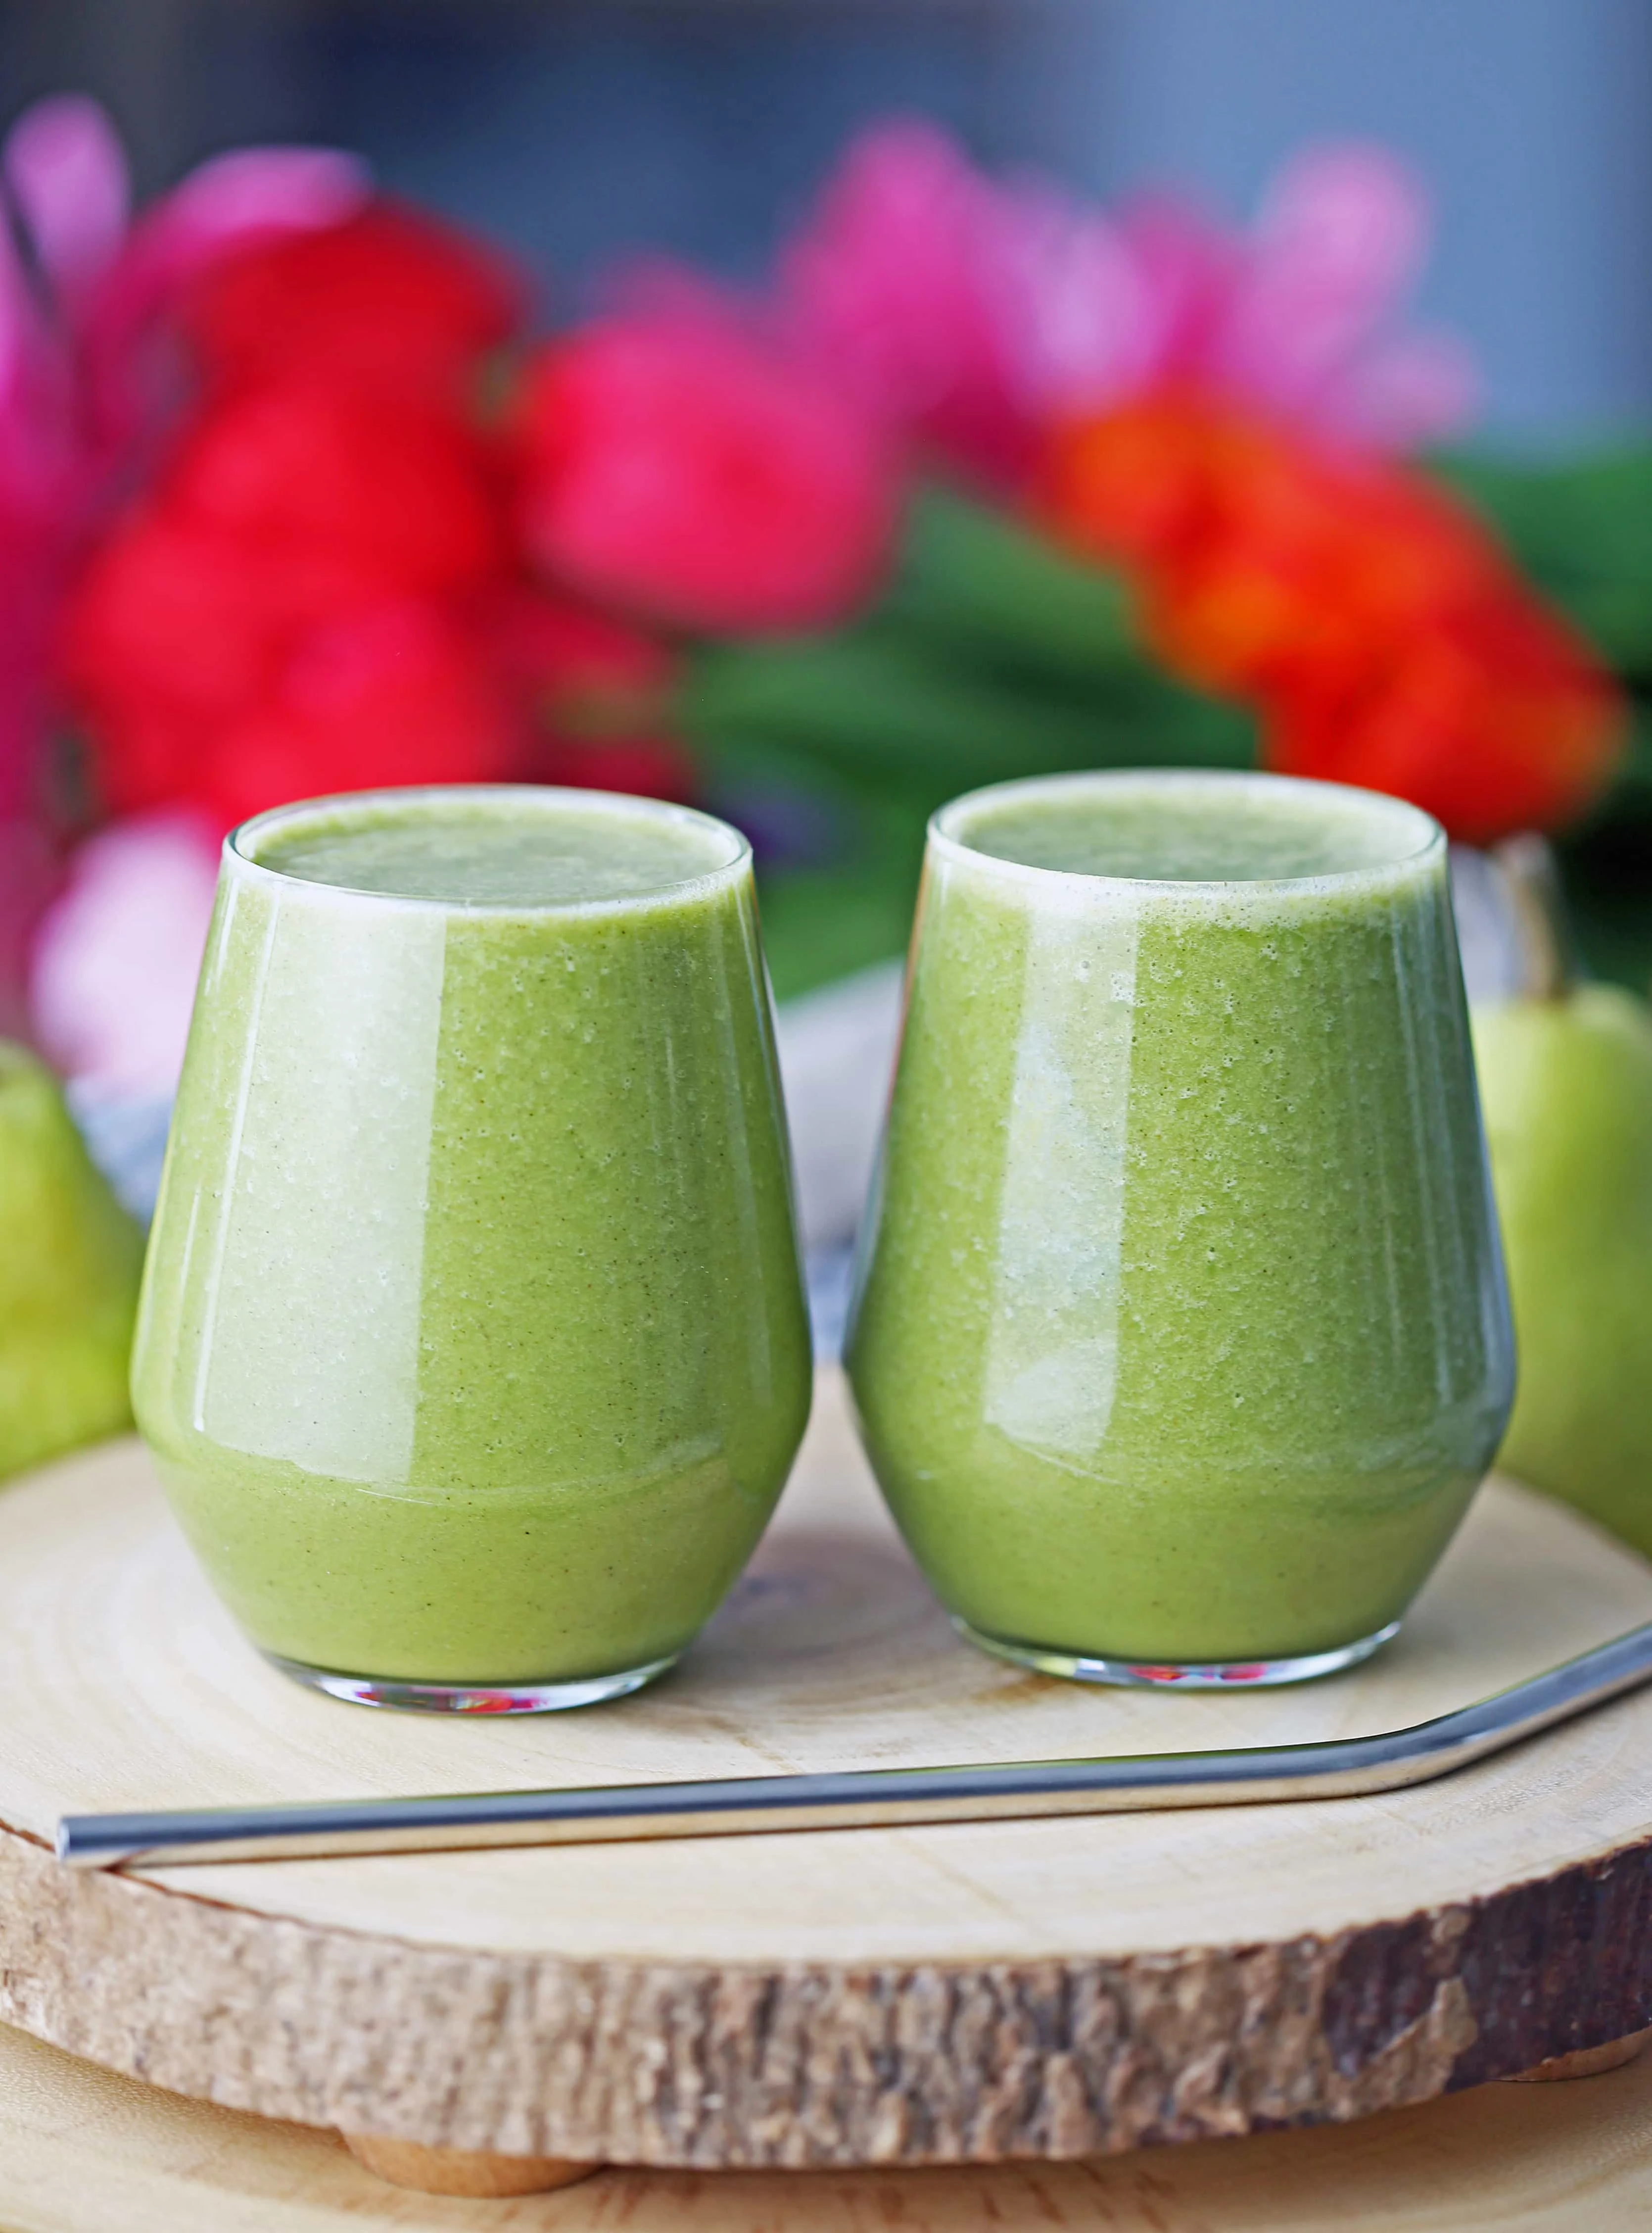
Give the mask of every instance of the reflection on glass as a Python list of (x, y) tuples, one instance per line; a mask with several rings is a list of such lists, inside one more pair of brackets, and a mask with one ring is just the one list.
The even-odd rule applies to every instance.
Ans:
[(745, 844), (725, 825), (682, 810), (588, 794), (502, 791), (390, 793), (266, 815), (230, 841), (152, 1245), (135, 1367), (137, 1414), (195, 1551), (244, 1627), (270, 1656), (344, 1695), (430, 1705), (541, 1707), (615, 1693), (668, 1664), (716, 1605), (751, 1549), (783, 1483), (807, 1415), (810, 1364), (771, 1027)]
[(1512, 1384), (1512, 1341), (1477, 1106), (1441, 832), (1416, 810), (1364, 793), (1267, 777), (1119, 774), (1004, 785), (953, 803), (932, 824), (900, 1064), (848, 1351), (866, 1448), (901, 1526), (945, 1603), (978, 1640), (1057, 1671), (1128, 1680), (1284, 1680), (1349, 1663), (1389, 1635), (1450, 1537), (1499, 1442)]

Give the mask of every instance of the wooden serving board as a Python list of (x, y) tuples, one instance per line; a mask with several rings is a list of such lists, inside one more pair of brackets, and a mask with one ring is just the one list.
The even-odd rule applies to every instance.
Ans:
[(1294, 1691), (1172, 1695), (1089, 1689), (1021, 1674), (957, 1643), (883, 1517), (829, 1375), (796, 1481), (745, 1584), (675, 1676), (634, 1700), (576, 1715), (480, 1723), (374, 1714), (307, 1693), (267, 1669), (232, 1631), (172, 1528), (142, 1451), (126, 1442), (70, 1461), (0, 1495), (0, 2016), (113, 2068), (238, 2109), (460, 2150), (710, 2169), (1059, 2158), (1363, 2113), (1424, 2099), (1639, 2028), (1652, 2013), (1652, 1693), (1631, 1696), (1454, 1778), (1386, 1797), (1196, 1812), (619, 1846), (206, 1866), (121, 1877), (62, 1872), (45, 1847), (59, 1812), (1270, 1743), (1395, 1728), (1469, 1701), (1652, 1617), (1652, 1569), (1564, 1510), (1509, 1485), (1489, 1487), (1398, 1644), (1357, 1674)]
[(400, 2192), (373, 2179), (330, 2134), (227, 2112), (129, 2082), (0, 2026), (0, 2228), (6, 2233), (1624, 2233), (1652, 2224), (1652, 2057), (1580, 2086), (1494, 2086), (1337, 2128), (1273, 2134), (1071, 2163), (831, 2171), (699, 2173), (613, 2168), (565, 2192), (510, 2200), (467, 2201)]

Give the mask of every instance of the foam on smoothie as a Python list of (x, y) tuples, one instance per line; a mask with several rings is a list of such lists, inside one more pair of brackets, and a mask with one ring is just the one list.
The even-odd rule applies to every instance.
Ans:
[(1177, 882), (1264, 882), (1338, 876), (1395, 865), (1428, 849), (1434, 826), (1414, 808), (1357, 791), (1327, 800), (1321, 787), (1255, 783), (1243, 777), (1109, 778), (1102, 793), (1087, 778), (1083, 788), (1044, 783), (1036, 792), (977, 804), (966, 800), (942, 818), (946, 834), (976, 852), (1022, 866), (1100, 878)]
[(276, 831), (257, 846), (253, 858), (277, 873), (331, 887), (456, 906), (549, 907), (641, 898), (694, 881), (731, 865), (734, 856), (725, 829), (686, 814), (668, 819), (657, 806), (644, 814), (619, 804), (532, 803), (532, 794), (512, 794), (496, 806), (342, 811)]

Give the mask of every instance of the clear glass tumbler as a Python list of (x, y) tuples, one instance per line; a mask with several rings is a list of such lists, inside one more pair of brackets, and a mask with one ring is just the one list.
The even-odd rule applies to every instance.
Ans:
[(1275, 1683), (1353, 1663), (1389, 1637), (1455, 1528), (1499, 1442), (1512, 1391), (1512, 1341), (1480, 1119), (1441, 831), (1416, 809), (1373, 794), (1265, 776), (1153, 772), (1082, 775), (999, 786), (953, 802), (932, 823), (912, 954), (907, 1011), (880, 1176), (866, 1225), (847, 1355), (866, 1449), (906, 1539), (962, 1631), (987, 1649), (1044, 1671), (1123, 1683)]
[(810, 1407), (810, 1362), (780, 1093), (746, 842), (727, 825), (685, 809), (598, 794), (508, 788), (391, 792), (308, 804), (259, 817), (229, 838), (149, 1254), (133, 1370), (136, 1412), (180, 1521), (209, 1576), (255, 1644), (287, 1672), (346, 1699), (446, 1710), (537, 1711), (620, 1696), (669, 1667), (738, 1576), (784, 1486)]

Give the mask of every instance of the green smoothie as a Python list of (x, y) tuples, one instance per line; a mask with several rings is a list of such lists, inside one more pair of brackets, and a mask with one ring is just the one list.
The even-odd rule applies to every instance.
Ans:
[(1512, 1395), (1512, 1343), (1476, 1100), (1441, 836), (1416, 810), (1365, 793), (1265, 777), (1119, 774), (1005, 785), (954, 803), (933, 824), (881, 1183), (869, 1218), (848, 1359), (868, 1451), (898, 1521), (944, 1602), (983, 1641), (1143, 1674), (1214, 1667), (1235, 1679), (1283, 1679), (1366, 1646), (1397, 1620), (1441, 1552), (1497, 1446)]
[(577, 1685), (659, 1669), (686, 1644), (738, 1574), (782, 1488), (809, 1409), (810, 1362), (769, 1010), (745, 841), (711, 817), (651, 803), (544, 790), (386, 793), (279, 811), (238, 831), (226, 855), (146, 1272), (133, 1377), (136, 1411), (190, 1542), (234, 1613), (263, 1650), (298, 1667), (429, 1685)]

